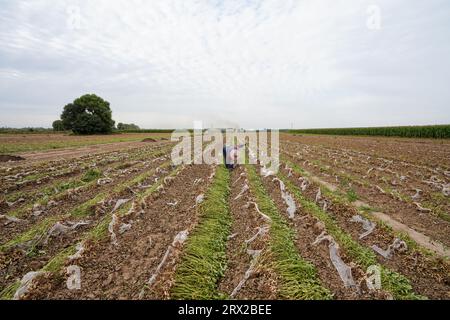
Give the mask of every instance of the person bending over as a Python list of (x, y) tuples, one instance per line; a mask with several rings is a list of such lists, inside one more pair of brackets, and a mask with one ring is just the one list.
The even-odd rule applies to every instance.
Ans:
[(227, 169), (234, 169), (237, 165), (237, 164), (239, 149), (243, 147), (245, 145), (233, 146), (229, 146), (225, 145), (223, 148), (223, 151), (224, 163)]

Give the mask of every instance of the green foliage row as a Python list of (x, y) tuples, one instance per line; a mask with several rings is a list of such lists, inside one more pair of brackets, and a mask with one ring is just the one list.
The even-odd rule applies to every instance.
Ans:
[(118, 123), (117, 128), (117, 130), (122, 131), (127, 131), (125, 132), (134, 131), (138, 131), (140, 130), (139, 126), (138, 126), (134, 124)]
[(268, 195), (256, 170), (255, 166), (247, 165), (249, 182), (252, 193), (254, 195), (260, 210), (271, 218), (270, 231), (270, 250), (274, 258), (273, 265), (274, 269), (280, 277), (280, 282), (279, 293), (280, 298), (290, 300), (328, 300), (333, 298), (332, 293), (326, 288), (321, 283), (315, 266), (301, 257), (295, 245), (295, 232), (284, 218), (278, 211), (277, 207), (272, 198)]
[(133, 129), (121, 130), (119, 129), (114, 132), (116, 133), (155, 133), (171, 133), (176, 129), (136, 129), (138, 130)]
[(200, 222), (188, 239), (183, 257), (177, 268), (175, 276), (175, 283), (172, 289), (172, 297), (175, 299), (217, 299), (222, 298), (217, 290), (217, 285), (219, 281), (223, 276), (227, 265), (226, 252), (226, 248), (227, 238), (230, 233), (232, 220), (228, 203), (230, 175), (227, 169), (223, 166), (218, 166), (213, 184), (209, 189), (206, 195), (206, 199), (202, 204), (200, 210), (201, 211)]
[(450, 138), (450, 124), (446, 125), (413, 126), (382, 127), (371, 127), (349, 128), (334, 128), (312, 129), (303, 129), (289, 130), (288, 133), (299, 134), (303, 133), (306, 134), (315, 134), (338, 135), (356, 135), (379, 136), (390, 136), (416, 138)]
[(33, 127), (17, 128), (1, 127), (0, 130), (0, 134), (39, 134), (46, 133), (44, 134), (52, 133), (55, 131), (51, 128)]

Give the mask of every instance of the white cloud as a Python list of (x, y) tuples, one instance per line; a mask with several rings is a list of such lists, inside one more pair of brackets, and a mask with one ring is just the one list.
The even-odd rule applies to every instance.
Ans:
[[(7, 125), (49, 125), (59, 114), (64, 105), (83, 93), (95, 92), (111, 102), (116, 120), (134, 122), (144, 127), (182, 127), (194, 119), (218, 125), (234, 123), (249, 127), (288, 127), (293, 123), (296, 127), (422, 123), (442, 123), (450, 121), (450, 114), (447, 109), (450, 95), (446, 87), (450, 79), (450, 71), (448, 35), (450, 6), (447, 1), (391, 0), (368, 1), (346, 0), (283, 1), (275, 0), (260, 1), (110, 0), (64, 0), (58, 1), (42, 0), (26, 1), (4, 0), (0, 9), (0, 110), (5, 116), (1, 122)], [(382, 28), (378, 31), (367, 30), (367, 9), (370, 4), (379, 5), (382, 15)], [(26, 108), (28, 116), (10, 120), (12, 110)]]

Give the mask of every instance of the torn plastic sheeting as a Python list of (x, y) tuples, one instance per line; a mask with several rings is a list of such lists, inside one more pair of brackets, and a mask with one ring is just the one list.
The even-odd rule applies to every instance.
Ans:
[(361, 223), (365, 232), (360, 235), (359, 238), (359, 239), (363, 239), (364, 238), (373, 232), (377, 224), (359, 215), (355, 215), (349, 220), (353, 222)]
[(69, 229), (73, 230), (79, 227), (79, 226), (88, 225), (90, 224), (90, 221), (81, 221), (75, 222), (69, 221), (66, 223), (70, 225)]
[(423, 191), (420, 189), (415, 189), (416, 193), (412, 196), (410, 197), (414, 200), (418, 200), (420, 197), (420, 193)]
[(325, 200), (323, 200), (323, 204), (322, 211), (326, 212), (328, 207), (328, 202)]
[[(130, 214), (135, 214), (136, 212), (136, 207), (140, 205), (138, 204), (134, 201), (133, 201), (132, 205), (128, 211), (128, 212), (123, 215), (124, 217), (127, 216), (132, 215)], [(137, 213), (140, 214), (144, 212), (144, 211), (141, 205), (141, 210)], [(144, 204), (145, 204), (145, 202), (141, 202)]]
[(382, 249), (376, 245), (373, 245), (372, 248), (373, 250), (382, 256), (387, 259), (390, 259), (395, 251), (400, 252), (405, 252), (408, 248), (406, 242), (398, 238), (396, 238), (392, 244), (385, 250)]
[(335, 242), (334, 241), (334, 240), (331, 236), (326, 233), (326, 231), (323, 231), (315, 240), (312, 244), (312, 245), (316, 245), (323, 241)]
[(235, 297), (236, 295), (242, 288), (246, 282), (250, 277), (253, 273), (257, 263), (259, 257), (262, 251), (263, 250), (254, 250), (248, 249), (247, 252), (252, 258), (252, 260), (249, 267), (246, 271), (243, 278), (239, 283), (234, 289), (230, 295), (231, 298)]
[(288, 173), (287, 177), (291, 177), (293, 175), (292, 171), (293, 173), (293, 169), (292, 168), (288, 168)]
[(173, 206), (176, 206), (178, 203), (178, 201), (173, 201), (175, 202), (168, 202), (167, 205), (175, 207)]
[(287, 211), (289, 218), (292, 219), (295, 217), (295, 213), (297, 209), (295, 202), (290, 194), (286, 192), (282, 192), (282, 197), (287, 205), (288, 206)]
[(182, 244), (187, 240), (189, 233), (188, 229), (183, 231), (179, 232), (174, 239), (172, 243), (172, 246), (176, 246), (178, 244)]
[(45, 272), (39, 271), (32, 271), (34, 272), (29, 272), (22, 277), (24, 278), (21, 279), (19, 288), (16, 291), (13, 298), (15, 300), (20, 300), (23, 296), (27, 294), (31, 286), (34, 279), (40, 275), (44, 273)]
[(261, 227), (257, 227), (257, 233), (250, 238), (251, 239), (245, 240), (245, 243), (248, 244), (254, 241), (257, 237), (261, 235), (262, 236), (266, 234), (269, 230), (269, 226), (265, 226)]
[(262, 176), (265, 178), (266, 178), (275, 174), (273, 171), (269, 170), (264, 167), (262, 167), (260, 171)]
[(80, 226), (87, 225), (91, 222), (87, 221), (81, 221), (76, 223), (72, 222), (66, 222), (71, 226), (67, 226), (59, 222), (52, 226), (53, 227), (49, 230), (45, 239), (42, 243), (47, 244), (49, 239), (52, 237), (57, 237), (77, 228)]
[(450, 196), (450, 184), (446, 184), (448, 185), (443, 185), (442, 192), (445, 196)]
[(72, 260), (80, 259), (85, 250), (84, 244), (85, 243), (81, 242), (76, 245), (76, 253), (68, 257), (69, 261), (74, 261)]
[(113, 182), (114, 181), (110, 178), (102, 178), (97, 180), (97, 185), (105, 185)]
[[(169, 246), (164, 255), (161, 261), (154, 272), (146, 283), (148, 287), (152, 286), (160, 272), (166, 261), (170, 255), (172, 250), (178, 245), (183, 245), (185, 241), (186, 241), (189, 234), (189, 230), (185, 230), (180, 232), (179, 232), (175, 237), (173, 241)], [(139, 295), (139, 299), (142, 299), (145, 293), (145, 289), (142, 289)]]
[(216, 167), (214, 167), (213, 171), (209, 177), (208, 176), (208, 180), (212, 180), (215, 176), (216, 172)]
[(272, 219), (268, 216), (260, 211), (260, 210), (256, 202), (248, 202), (248, 206), (250, 206), (250, 204), (253, 204), (255, 207), (258, 213), (266, 220), (270, 222), (272, 222)]
[(350, 267), (344, 263), (339, 254), (339, 249), (338, 244), (334, 242), (329, 244), (330, 256), (331, 260), (336, 269), (337, 269), (341, 279), (344, 283), (346, 287), (357, 287), (352, 275), (352, 271)]
[(158, 167), (155, 172), (158, 174), (161, 174), (159, 173), (163, 174), (167, 173), (167, 171), (159, 167)]
[(142, 189), (147, 189), (151, 187), (153, 185), (142, 185), (140, 182), (137, 187), (137, 188)]
[(123, 205), (130, 201), (132, 199), (118, 199), (116, 202), (116, 203), (111, 213), (114, 213), (116, 211)]
[(377, 185), (375, 185), (375, 188), (381, 192), (382, 194), (386, 194), (386, 193), (382, 188)]
[(286, 188), (285, 189), (285, 185), (283, 181), (282, 181), (278, 178), (274, 178), (272, 181), (274, 182), (275, 181), (279, 182), (280, 187), (280, 191), (283, 192), (284, 192)]
[(166, 177), (163, 179), (163, 183), (167, 185), (169, 182), (175, 179), (174, 177)]
[(122, 223), (120, 227), (119, 228), (119, 234), (122, 234), (130, 230), (132, 226), (133, 225), (129, 224)]
[(242, 189), (240, 193), (233, 199), (236, 200), (243, 196), (244, 193), (250, 189), (248, 185), (246, 184), (245, 184)]
[(236, 183), (237, 184), (238, 181), (240, 181), (241, 178), (245, 176), (245, 172), (242, 172), (239, 177), (238, 179), (237, 178), (235, 182), (234, 180), (233, 187)]
[(230, 240), (234, 238), (238, 235), (238, 233), (234, 233), (234, 234), (228, 236), (227, 239), (228, 240)]
[(116, 214), (113, 214), (112, 217), (112, 219), (109, 225), (108, 226), (108, 230), (111, 235), (111, 244), (116, 245), (118, 245), (117, 238), (117, 237), (114, 230), (116, 225), (118, 224), (118, 220), (119, 220)]
[(329, 241), (329, 246), (328, 244), (329, 250), (330, 258), (333, 264), (345, 286), (345, 287), (350, 288), (355, 287), (353, 288), (358, 288), (353, 278), (351, 269), (341, 258), (339, 254), (339, 246), (331, 236), (324, 231), (319, 235), (313, 243), (313, 245), (317, 245), (323, 241)]
[(302, 191), (305, 191), (309, 185), (309, 183), (306, 179), (304, 180), (303, 181), (300, 187)]
[(27, 201), (23, 198), (19, 198), (19, 199), (13, 202), (10, 202), (6, 201), (6, 204), (10, 207), (14, 206), (18, 203), (21, 203)]
[(417, 207), (419, 211), (424, 212), (430, 212), (433, 210), (426, 208), (422, 207), (421, 204), (417, 203), (418, 202), (413, 202)]
[(204, 200), (204, 196), (205, 198), (204, 194), (201, 194), (197, 196), (196, 199), (196, 203), (197, 205), (202, 203)]
[(7, 225), (11, 223), (22, 223), (26, 221), (18, 218), (5, 215), (0, 215), (0, 220), (5, 219), (7, 222), (3, 225)]
[(275, 181), (279, 182), (281, 194), (282, 199), (283, 199), (288, 207), (287, 210), (288, 215), (291, 220), (295, 217), (295, 213), (297, 209), (295, 202), (292, 196), (287, 191), (286, 193), (286, 188), (284, 182), (277, 178), (275, 178), (271, 181)]
[(319, 187), (318, 191), (315, 198), (315, 202), (318, 203), (319, 201), (319, 199), (320, 201), (322, 197), (321, 196), (321, 188)]

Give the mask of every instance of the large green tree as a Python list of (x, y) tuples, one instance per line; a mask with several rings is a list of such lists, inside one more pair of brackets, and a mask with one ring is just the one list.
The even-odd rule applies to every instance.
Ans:
[(98, 134), (111, 133), (114, 128), (115, 121), (112, 118), (112, 112), (110, 108), (110, 103), (97, 96), (94, 94), (87, 94), (77, 99), (72, 103), (65, 106), (61, 118), (63, 125), (66, 130), (71, 130), (77, 134)]
[(64, 126), (62, 120), (57, 120), (53, 122), (52, 126), (54, 131), (64, 131)]

